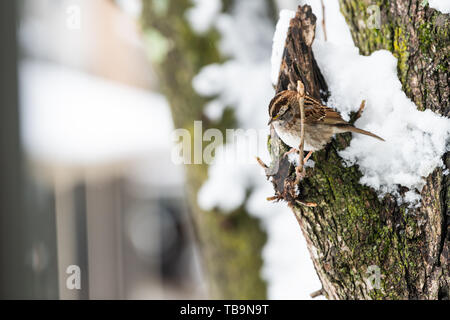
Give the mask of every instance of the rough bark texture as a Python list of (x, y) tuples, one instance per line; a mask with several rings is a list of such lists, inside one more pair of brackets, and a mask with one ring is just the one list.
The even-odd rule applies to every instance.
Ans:
[[(156, 1), (144, 0), (142, 20), (146, 45), (151, 59), (157, 70), (161, 90), (167, 98), (170, 104), (175, 127), (188, 129), (194, 138), (194, 120), (201, 120), (204, 131), (213, 126), (220, 129), (230, 128), (235, 125), (232, 114), (227, 112), (220, 123), (212, 123), (201, 114), (207, 100), (197, 95), (192, 87), (192, 78), (207, 64), (224, 62), (217, 49), (218, 34), (213, 30), (203, 35), (198, 35), (193, 32), (185, 19), (185, 10), (192, 5), (190, 0), (166, 1)], [(197, 192), (207, 177), (207, 165), (185, 165), (187, 191), (195, 229), (200, 241), (202, 255), (206, 273), (208, 277), (211, 297), (226, 299), (264, 299), (266, 295), (266, 285), (259, 275), (262, 265), (261, 250), (266, 240), (266, 235), (262, 230), (257, 219), (250, 216), (242, 207), (231, 213), (225, 215), (217, 211), (205, 212), (197, 206)], [(224, 2), (224, 11), (231, 7), (232, 1), (228, 0)], [(159, 48), (166, 48), (166, 52), (154, 57)]]
[[(359, 184), (361, 174), (357, 166), (344, 167), (337, 151), (349, 145), (351, 134), (341, 134), (324, 150), (312, 154), (316, 167), (307, 169), (307, 176), (299, 185), (300, 199), (317, 203), (315, 209), (297, 204), (293, 190), (294, 169), (287, 160), (279, 158), (287, 149), (273, 130), (268, 144), (272, 155), (273, 182), (276, 194), (288, 202), (295, 214), (305, 237), (317, 272), (322, 283), (325, 296), (330, 299), (448, 299), (450, 282), (448, 254), (449, 249), (448, 214), (450, 198), (449, 179), (439, 167), (427, 179), (427, 183), (423, 190), (421, 208), (411, 209), (398, 205), (393, 197), (389, 195), (380, 200), (373, 189)], [(366, 29), (360, 21), (367, 21), (369, 1), (341, 1), (341, 8), (350, 26), (356, 44), (364, 55), (382, 47), (391, 51), (399, 58), (398, 73), (407, 94), (422, 110), (427, 108), (444, 115), (449, 115), (448, 58), (448, 16), (427, 8), (420, 8), (417, 1), (398, 1), (381, 2), (382, 27), (380, 31)], [(296, 17), (291, 22), (282, 63), (277, 91), (286, 89), (298, 79), (303, 81), (307, 90), (312, 96), (326, 100), (327, 88), (315, 61), (310, 46), (314, 36), (315, 18), (308, 5), (298, 9)], [(381, 279), (380, 288), (371, 288), (372, 272), (376, 267), (380, 270)], [(445, 31), (436, 25), (437, 20), (445, 27)], [(449, 167), (449, 158), (447, 154), (443, 159)]]

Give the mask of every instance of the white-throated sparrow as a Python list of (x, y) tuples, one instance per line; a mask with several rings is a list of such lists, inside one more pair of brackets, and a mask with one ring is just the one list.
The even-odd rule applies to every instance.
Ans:
[[(324, 106), (317, 100), (305, 94), (304, 99), (304, 121), (305, 125), (304, 132), (304, 149), (308, 151), (316, 151), (324, 148), (326, 144), (330, 142), (335, 133), (354, 132), (364, 134), (378, 139), (384, 141), (382, 138), (370, 132), (354, 127), (353, 125), (342, 119), (339, 113), (328, 107)], [(270, 119), (268, 125), (272, 124), (281, 140), (293, 149), (297, 149), (300, 144), (301, 121), (299, 103), (299, 92), (291, 90), (284, 90), (276, 95), (271, 101), (269, 105), (269, 113)]]

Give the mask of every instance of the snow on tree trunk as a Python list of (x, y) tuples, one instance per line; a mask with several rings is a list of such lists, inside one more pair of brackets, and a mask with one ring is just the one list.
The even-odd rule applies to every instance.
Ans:
[[(317, 203), (317, 207), (306, 207), (296, 201), (293, 181), (295, 177), (294, 168), (287, 158), (280, 158), (287, 149), (273, 130), (268, 144), (272, 155), (273, 182), (276, 194), (288, 202), (297, 218), (308, 245), (314, 265), (323, 285), (323, 294), (330, 299), (448, 299), (450, 282), (448, 257), (449, 245), (448, 220), (450, 199), (449, 175), (443, 174), (443, 168), (438, 168), (426, 178), (426, 183), (421, 192), (422, 202), (419, 208), (408, 208), (407, 204), (399, 205), (393, 195), (385, 195), (381, 200), (374, 190), (359, 183), (362, 175), (357, 166), (344, 167), (337, 152), (349, 146), (351, 134), (339, 134), (326, 149), (312, 154), (316, 166), (307, 169), (307, 176), (299, 185), (300, 199)], [(361, 54), (367, 55), (378, 49), (388, 49), (398, 58), (398, 74), (405, 92), (421, 110), (429, 109), (441, 115), (449, 116), (448, 56), (449, 52), (449, 17), (427, 7), (420, 7), (420, 1), (380, 1), (381, 30), (371, 29), (361, 22), (367, 21), (372, 11), (366, 8), (371, 4), (366, 1), (347, 1), (341, 0), (341, 9), (350, 27), (355, 44), (359, 47)], [(314, 34), (316, 19), (309, 6), (300, 7), (290, 25), (277, 88), (277, 92), (295, 86), (296, 80), (301, 79), (312, 96), (327, 100), (327, 86), (315, 60), (311, 47)], [(450, 157), (447, 153), (442, 161), (450, 167)]]

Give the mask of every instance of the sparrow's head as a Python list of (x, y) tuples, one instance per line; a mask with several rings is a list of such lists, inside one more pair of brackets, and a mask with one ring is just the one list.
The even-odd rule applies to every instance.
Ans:
[(281, 120), (287, 115), (287, 111), (294, 105), (297, 100), (297, 91), (286, 90), (285, 91), (279, 92), (271, 101), (269, 105), (269, 113), (270, 119), (268, 125), (275, 121)]

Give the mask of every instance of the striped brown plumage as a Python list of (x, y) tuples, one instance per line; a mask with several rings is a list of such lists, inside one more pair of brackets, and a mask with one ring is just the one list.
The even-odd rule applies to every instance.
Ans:
[[(321, 102), (307, 95), (304, 98), (305, 124), (305, 150), (314, 151), (322, 149), (326, 144), (330, 142), (334, 134), (346, 132), (353, 132), (367, 135), (378, 139), (384, 141), (382, 138), (372, 133), (355, 127), (341, 118), (339, 113), (332, 109), (321, 104)], [(300, 115), (299, 100), (298, 91), (286, 90), (277, 94), (271, 101), (269, 105), (269, 113), (270, 119), (269, 124), (273, 125), (279, 137), (289, 146), (296, 149), (299, 147), (301, 126)]]

